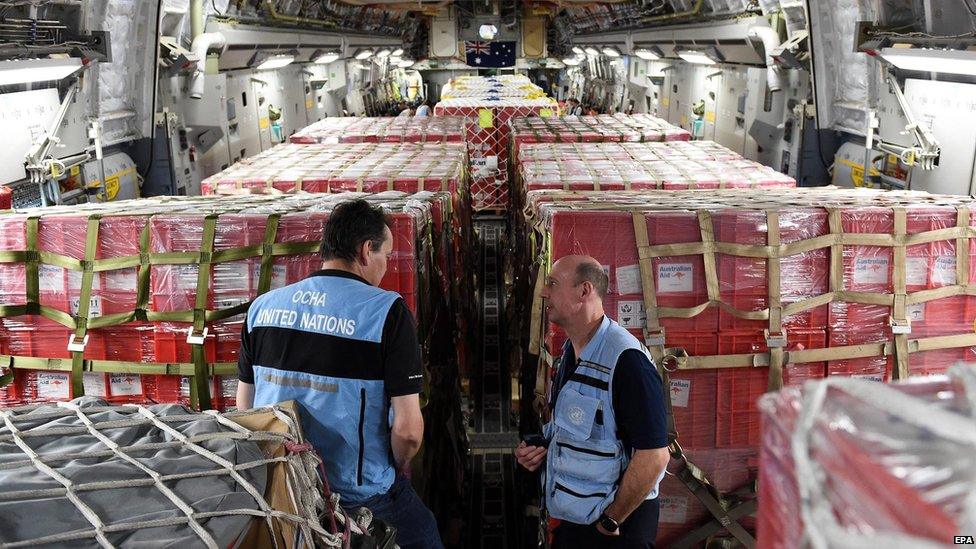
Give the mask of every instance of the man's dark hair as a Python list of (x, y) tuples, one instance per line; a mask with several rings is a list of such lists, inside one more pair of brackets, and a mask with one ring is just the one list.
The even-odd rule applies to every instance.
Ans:
[(581, 284), (584, 282), (590, 282), (596, 290), (601, 299), (606, 297), (608, 290), (609, 280), (607, 275), (601, 266), (590, 262), (584, 262), (577, 265), (576, 272), (577, 284)]
[(369, 241), (374, 252), (380, 249), (385, 239), (384, 227), (391, 227), (390, 219), (381, 207), (372, 205), (364, 200), (358, 199), (341, 203), (332, 211), (324, 228), (320, 252), (323, 260), (340, 259), (348, 261), (355, 261), (360, 248), (364, 242)]

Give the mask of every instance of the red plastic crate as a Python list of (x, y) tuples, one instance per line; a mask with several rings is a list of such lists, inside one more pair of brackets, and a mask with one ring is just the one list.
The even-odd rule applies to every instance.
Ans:
[[(435, 211), (444, 223), (450, 195), (429, 193), (409, 196), (398, 194), (368, 198), (387, 207), (393, 222), (394, 250), (382, 287), (399, 292), (415, 315), (437, 315), (443, 313), (419, 306), (421, 278), (434, 275), (434, 261), (446, 266), (441, 250), (427, 249), (428, 221)], [(247, 208), (230, 209), (218, 218), (215, 251), (263, 243), (268, 213), (281, 212), (277, 243), (319, 242), (330, 209), (344, 200), (337, 196), (305, 196), (269, 200), (261, 197), (227, 197), (219, 199), (222, 204), (240, 201)], [(147, 222), (151, 230), (150, 252), (198, 251), (207, 199), (171, 200), (163, 210), (149, 208), (146, 214), (102, 217), (100, 235), (98, 258), (138, 255), (138, 238)], [(135, 323), (89, 330), (84, 359), (150, 363), (192, 363), (192, 348), (186, 341), (190, 323)], [(67, 343), (74, 331), (43, 317), (20, 316), (0, 320), (0, 354), (70, 359)], [(222, 309), (249, 301), (257, 295), (260, 275), (260, 258), (214, 264), (210, 278), (211, 291), (206, 307)], [(150, 311), (185, 311), (194, 308), (198, 268), (156, 264), (150, 270)], [(89, 392), (113, 402), (165, 401), (167, 380), (159, 375), (90, 374), (85, 378)], [(76, 214), (41, 217), (39, 241), (43, 250), (78, 258), (85, 253), (78, 248), (87, 226), (86, 217)], [(92, 307), (93, 315), (132, 311), (136, 298), (136, 277), (128, 273), (96, 273), (92, 296), (102, 301)], [(0, 404), (31, 403), (39, 398), (53, 398), (63, 376), (19, 371), (14, 384), (0, 391)], [(209, 324), (203, 348), (207, 362), (237, 362), (242, 316)], [(80, 276), (54, 269), (41, 277), (41, 300), (51, 306), (70, 313), (80, 291)], [(298, 281), (322, 266), (318, 250), (303, 255), (275, 257), (272, 269), (271, 288)], [(21, 304), (27, 301), (24, 266), (1, 264), (0, 271), (3, 304)], [(26, 247), (26, 217), (14, 214), (0, 219), (0, 250), (20, 251)], [(222, 395), (214, 393), (215, 406), (232, 406), (233, 380), (226, 380)], [(75, 234), (75, 242), (64, 235)], [(63, 391), (56, 395), (68, 398)]]
[[(679, 443), (686, 449), (715, 449), (716, 437), (717, 383), (718, 371), (714, 369), (696, 369), (694, 370), (679, 370), (669, 373), (670, 395)], [(718, 354), (718, 335), (708, 334), (669, 332), (666, 336), (666, 345), (670, 348), (683, 348), (690, 356), (712, 356)]]
[[(731, 368), (718, 370), (717, 381), (717, 415), (716, 446), (720, 448), (755, 446), (760, 443), (759, 413), (756, 405), (757, 399), (768, 391), (769, 367), (757, 368)], [(765, 339), (752, 333), (735, 334), (729, 333), (719, 333), (719, 354), (726, 355), (769, 352)], [(798, 363), (784, 365), (783, 380), (785, 386), (798, 385), (812, 379), (821, 379), (825, 377), (825, 363)], [(787, 351), (822, 348), (827, 347), (827, 336), (824, 330), (798, 330), (787, 333)]]
[[(768, 308), (768, 279), (766, 259), (742, 257), (716, 253), (716, 263), (719, 276), (721, 298), (732, 306), (743, 311), (762, 310)], [(783, 306), (821, 295), (829, 291), (830, 250), (824, 248), (782, 258), (780, 262), (780, 293)], [(767, 217), (765, 211), (725, 209), (715, 213), (712, 218), (716, 242), (764, 246), (768, 244)], [(828, 234), (827, 216), (824, 210), (799, 208), (780, 214), (779, 229), (781, 244), (789, 244)], [(828, 306), (818, 308), (783, 318), (783, 327), (787, 329), (825, 329), (828, 325)], [(755, 331), (760, 333), (769, 326), (768, 322), (741, 319), (725, 311), (719, 311), (719, 328), (723, 331)]]
[[(592, 255), (610, 272), (611, 290), (604, 302), (608, 314), (626, 328), (640, 328), (643, 324), (643, 302), (637, 251), (632, 218), (627, 212), (559, 212), (552, 217), (550, 228), (552, 244), (552, 256), (557, 258), (570, 254)], [(652, 263), (656, 278), (658, 305), (662, 307), (693, 307), (707, 301), (703, 257), (699, 256), (675, 256), (656, 258)], [(661, 212), (647, 216), (648, 234), (651, 245), (700, 242), (698, 222), (693, 212)], [(661, 325), (666, 331), (687, 332), (715, 332), (717, 328), (717, 309), (710, 308), (690, 319), (661, 318)]]

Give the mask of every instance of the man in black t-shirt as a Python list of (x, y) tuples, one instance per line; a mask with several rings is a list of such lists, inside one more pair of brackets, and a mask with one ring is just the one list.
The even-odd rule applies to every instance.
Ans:
[[(550, 448), (520, 444), (515, 455), (521, 465), (532, 472), (545, 463), (547, 507), (551, 516), (563, 519), (554, 532), (554, 548), (615, 547), (638, 548), (654, 547), (659, 513), (658, 488), (669, 458), (663, 383), (646, 350), (635, 338), (605, 316), (602, 300), (607, 292), (608, 278), (599, 262), (588, 256), (567, 256), (554, 263), (543, 290), (548, 320), (564, 329), (569, 339), (558, 362), (556, 377), (550, 390), (549, 411), (555, 418), (547, 427)], [(580, 523), (558, 516), (578, 513), (589, 508), (592, 522)], [(598, 478), (613, 467), (621, 467), (619, 479)], [(593, 416), (586, 414), (587, 402), (600, 401)], [(562, 455), (558, 462), (550, 458), (552, 454)]]
[(294, 399), (301, 406), (303, 430), (323, 458), (332, 490), (341, 496), (341, 505), (350, 508), (364, 506), (397, 529), (396, 543), (403, 548), (442, 548), (434, 517), (417, 496), (409, 482), (410, 463), (422, 444), (424, 424), (419, 401), (423, 372), (414, 319), (399, 294), (378, 288), (394, 248), (389, 220), (382, 210), (360, 199), (340, 204), (331, 214), (324, 230), (322, 247), (323, 269), (302, 281), (261, 295), (250, 307), (242, 333), (239, 365), (238, 408), (245, 409)]

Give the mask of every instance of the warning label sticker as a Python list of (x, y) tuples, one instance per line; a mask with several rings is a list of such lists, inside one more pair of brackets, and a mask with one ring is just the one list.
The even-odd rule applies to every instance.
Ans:
[[(103, 301), (101, 296), (90, 296), (89, 305), (88, 318), (95, 318), (103, 315), (103, 309), (102, 307)], [(71, 315), (78, 315), (81, 302), (80, 296), (74, 296), (70, 298)]]
[(68, 372), (42, 372), (37, 372), (37, 394), (40, 399), (57, 399), (64, 400), (70, 398), (70, 381)]
[(620, 326), (626, 328), (641, 328), (644, 324), (646, 318), (643, 301), (620, 301), (617, 305), (617, 321)]
[(143, 390), (140, 376), (136, 374), (110, 374), (110, 388), (112, 396), (120, 396), (139, 395), (143, 394)]
[(642, 290), (641, 286), (640, 269), (639, 265), (635, 264), (616, 268), (616, 285), (618, 293), (622, 295), (636, 294), (640, 294)]
[(686, 523), (687, 507), (687, 498), (679, 496), (659, 496), (660, 513), (659, 518), (660, 522), (680, 524)]
[(913, 322), (920, 322), (925, 320), (925, 303), (920, 303), (918, 304), (912, 304), (906, 306), (906, 318)]
[(686, 293), (693, 292), (694, 266), (690, 263), (675, 263), (659, 265), (657, 269), (657, 291), (659, 294), (666, 293)]
[(944, 256), (936, 258), (934, 263), (932, 277), (932, 283), (939, 286), (952, 285), (956, 283), (956, 272), (957, 262), (955, 256)]
[(855, 259), (853, 277), (855, 284), (887, 284), (889, 281), (889, 259), (885, 257), (859, 257)]
[(670, 379), (670, 396), (673, 407), (687, 407), (690, 394), (690, 380), (674, 379)]

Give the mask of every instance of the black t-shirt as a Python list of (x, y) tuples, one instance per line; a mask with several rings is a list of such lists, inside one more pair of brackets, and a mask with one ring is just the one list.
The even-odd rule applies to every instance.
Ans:
[[(663, 400), (662, 380), (654, 366), (643, 353), (634, 348), (621, 353), (613, 373), (612, 390), (613, 411), (616, 419), (618, 435), (626, 451), (663, 448), (668, 445), (666, 422), (666, 412)], [(563, 357), (561, 371), (557, 373), (557, 378), (553, 388), (552, 409), (554, 408), (558, 392), (575, 371), (578, 361), (570, 344)]]
[[(381, 341), (377, 343), (349, 339), (333, 335), (311, 333), (282, 327), (260, 327), (249, 331), (246, 321), (242, 329), (238, 368), (240, 381), (254, 384), (253, 365), (257, 365), (351, 379), (383, 379), (387, 394), (392, 397), (421, 393), (423, 383), (423, 369), (414, 318), (401, 297), (391, 307), (386, 317)], [(310, 276), (337, 276), (367, 282), (354, 274), (337, 270), (321, 270)]]

